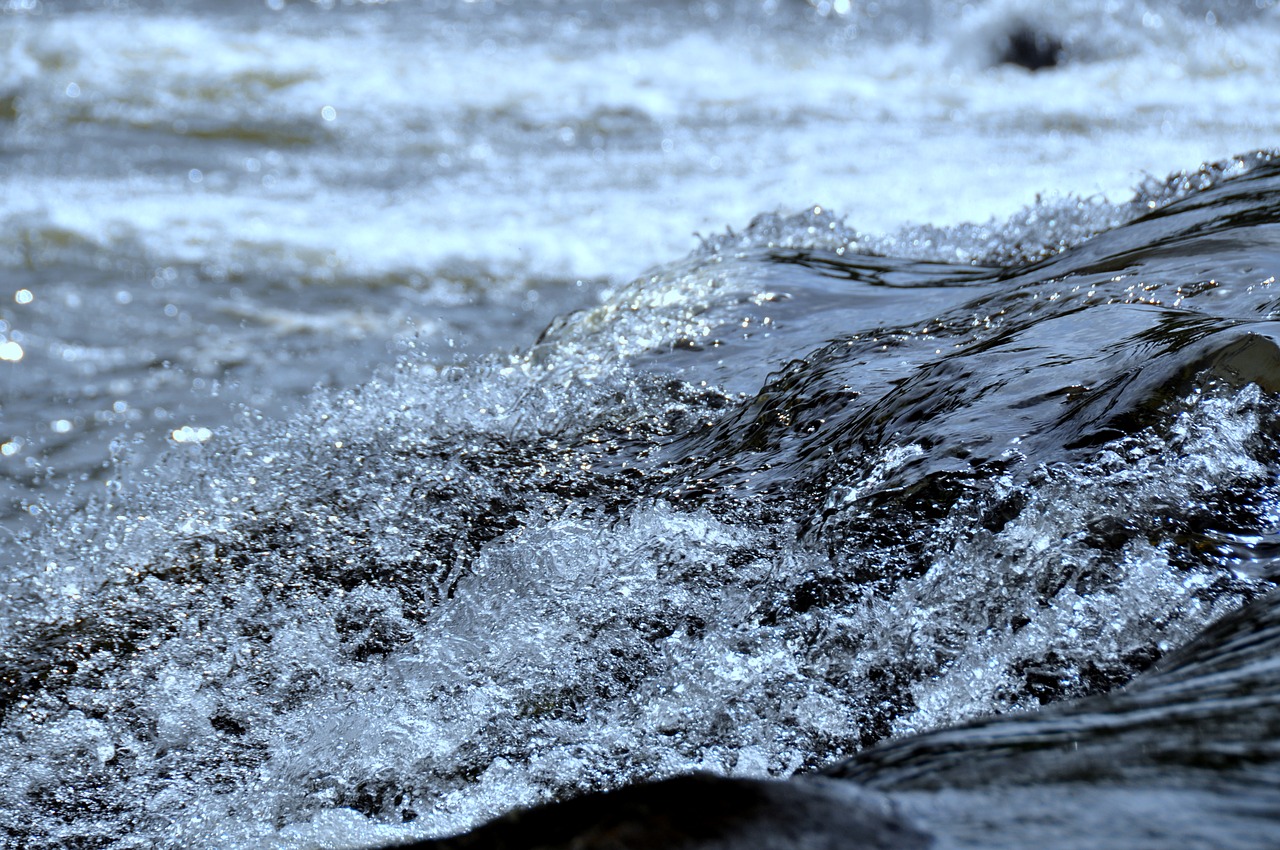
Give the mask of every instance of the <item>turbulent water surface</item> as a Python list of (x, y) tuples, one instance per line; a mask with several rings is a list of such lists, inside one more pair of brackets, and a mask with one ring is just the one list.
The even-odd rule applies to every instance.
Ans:
[[(459, 833), (507, 810), (694, 771), (745, 779), (807, 777), (776, 787), (924, 840), (957, 847), (1262, 847), (1275, 842), (1280, 711), (1275, 654), (1280, 545), (1280, 175), (1275, 10), (1268, 4), (1065, 4), (1052, 14), (1016, 4), (550, 3), (7, 3), (0, 6), (0, 498), (0, 777), (0, 822), (12, 847), (354, 847)], [(1030, 41), (1057, 64), (1035, 73), (1002, 61)]]

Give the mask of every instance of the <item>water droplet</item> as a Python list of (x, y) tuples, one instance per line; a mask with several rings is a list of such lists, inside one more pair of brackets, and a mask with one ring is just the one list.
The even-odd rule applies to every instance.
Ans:
[(205, 427), (195, 427), (188, 425), (174, 430), (171, 434), (172, 441), (182, 444), (197, 444), (204, 443), (212, 437), (212, 431)]

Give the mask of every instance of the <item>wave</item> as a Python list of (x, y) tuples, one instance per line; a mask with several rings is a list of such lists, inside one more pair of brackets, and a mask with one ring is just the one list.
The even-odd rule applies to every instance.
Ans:
[[(319, 394), (292, 417), (219, 430), (156, 466), (124, 467), (87, 510), (53, 512), (47, 533), (26, 537), (0, 611), (5, 829), (26, 847), (143, 839), (156, 845), (367, 842), (457, 832), (512, 807), (688, 772), (779, 778), (836, 762), (890, 740), (966, 721), (1114, 691), (1179, 646), (1189, 645), (1206, 626), (1267, 593), (1276, 579), (1268, 541), (1275, 536), (1277, 163), (1265, 152), (1174, 178), (1149, 190), (1119, 225), (1008, 266), (857, 254), (856, 238), (831, 245), (826, 234), (707, 248), (611, 292), (600, 306), (560, 318), (528, 350), (443, 365), (409, 354), (368, 384)], [(983, 256), (993, 261), (1035, 242), (1028, 213)], [(1266, 714), (1249, 729), (1270, 748)]]
[(460, 838), (406, 845), (413, 850), (434, 848), (655, 846), (834, 847), (901, 848), (1136, 847), (1205, 846), (1258, 849), (1273, 841), (1280, 790), (1275, 741), (1280, 715), (1280, 620), (1274, 594), (1222, 620), (1150, 673), (1114, 695), (920, 736), (867, 751), (816, 776), (797, 777), (786, 783), (690, 775), (511, 814)]

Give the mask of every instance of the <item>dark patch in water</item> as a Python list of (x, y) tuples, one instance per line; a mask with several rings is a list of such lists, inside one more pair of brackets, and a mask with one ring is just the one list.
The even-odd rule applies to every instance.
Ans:
[(446, 850), (450, 848), (609, 848), (613, 850), (641, 850), (645, 848), (745, 847), (802, 847), (818, 850), (855, 847), (865, 850), (915, 850), (929, 846), (929, 838), (886, 810), (873, 795), (860, 796), (851, 789), (816, 781), (789, 784), (748, 780), (728, 780), (708, 775), (692, 775), (636, 786), (608, 794), (586, 797), (551, 807), (515, 812), (460, 838), (407, 845), (404, 850)]
[(1015, 65), (1031, 71), (1036, 71), (1057, 66), (1062, 58), (1063, 44), (1061, 40), (1051, 34), (1024, 23), (1016, 26), (1002, 39), (998, 49), (998, 63)]

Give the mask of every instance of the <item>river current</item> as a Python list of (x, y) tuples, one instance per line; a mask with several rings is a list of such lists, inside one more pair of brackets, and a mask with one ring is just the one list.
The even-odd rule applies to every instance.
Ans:
[[(1280, 715), (1275, 584), (1280, 575), (1280, 173), (1272, 4), (936, 3), (67, 3), (14, 0), (0, 5), (0, 583), (0, 826), (11, 847), (361, 847), (456, 834), (509, 810), (694, 772), (801, 794), (946, 847), (1271, 847), (1278, 833)], [(1029, 39), (1057, 64), (1034, 72), (1002, 60)]]

